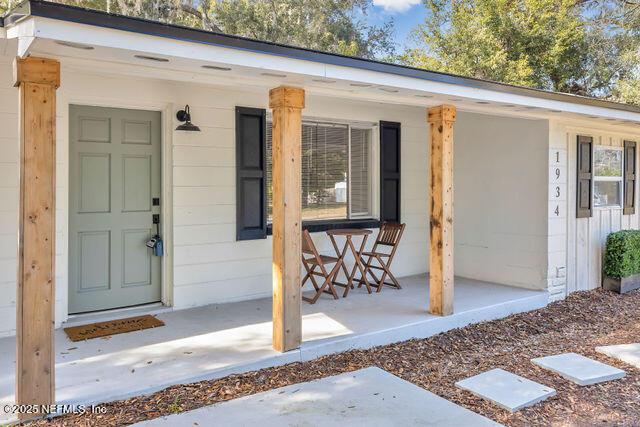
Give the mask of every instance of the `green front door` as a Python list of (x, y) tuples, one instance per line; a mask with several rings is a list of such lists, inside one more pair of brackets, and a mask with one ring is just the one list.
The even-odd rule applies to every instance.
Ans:
[(159, 112), (83, 106), (70, 106), (69, 136), (70, 140), (69, 219), (69, 314), (130, 306), (161, 301), (161, 258), (155, 256), (145, 243), (154, 234), (153, 215), (160, 213), (161, 179), (160, 133), (161, 117)]

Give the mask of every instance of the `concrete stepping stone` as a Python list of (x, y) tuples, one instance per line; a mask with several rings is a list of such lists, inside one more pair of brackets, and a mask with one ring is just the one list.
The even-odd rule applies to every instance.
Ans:
[(586, 357), (576, 353), (565, 353), (562, 354), (532, 359), (531, 362), (536, 365), (554, 372), (571, 381), (581, 386), (586, 386), (617, 379), (624, 377), (626, 373), (624, 371), (614, 367)]
[(466, 379), (455, 383), (456, 387), (466, 390), (477, 396), (490, 401), (502, 408), (507, 410), (513, 413), (521, 409), (535, 404), (555, 395), (556, 391), (552, 388), (535, 382), (511, 373), (502, 369), (497, 368)]
[(630, 344), (626, 344), (605, 346), (596, 347), (596, 351), (611, 357), (622, 361), (637, 368), (640, 368), (640, 343), (634, 343)]
[(367, 368), (356, 371), (305, 383), (292, 385), (169, 416), (136, 424), (138, 426), (170, 426), (174, 427), (199, 425), (240, 426), (280, 427), (285, 426), (365, 426), (369, 427), (396, 426), (469, 426), (480, 427), (501, 425), (378, 368)]

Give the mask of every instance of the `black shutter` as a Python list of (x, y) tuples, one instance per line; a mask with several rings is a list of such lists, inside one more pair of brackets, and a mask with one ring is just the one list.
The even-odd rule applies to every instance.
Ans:
[(236, 240), (245, 240), (266, 238), (266, 131), (266, 110), (253, 108), (236, 107)]
[(637, 146), (635, 141), (630, 141), (624, 140), (624, 194), (623, 215), (630, 215), (635, 214), (636, 206), (636, 172), (637, 168), (636, 163), (637, 155), (636, 146)]
[(583, 136), (579, 135), (577, 138), (577, 187), (576, 204), (577, 208), (576, 213), (577, 218), (592, 217), (592, 179), (593, 173), (592, 169), (593, 145), (593, 138), (589, 136)]
[(401, 169), (401, 132), (400, 123), (380, 121), (380, 155), (381, 163), (380, 169), (381, 187), (380, 202), (381, 200), (380, 213), (381, 221), (401, 222), (400, 210), (401, 202), (400, 198), (401, 190)]

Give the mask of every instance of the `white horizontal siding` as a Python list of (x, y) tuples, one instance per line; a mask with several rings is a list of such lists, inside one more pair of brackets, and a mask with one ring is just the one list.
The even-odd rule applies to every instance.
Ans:
[(12, 69), (10, 60), (6, 58), (0, 58), (0, 101), (0, 336), (15, 334), (15, 315), (17, 260), (18, 204), (19, 168), (18, 170), (19, 150), (18, 101), (17, 92), (12, 83)]
[[(253, 88), (229, 89), (100, 74), (68, 70), (63, 65), (62, 84), (58, 91), (57, 166), (56, 324), (66, 319), (67, 289), (67, 245), (68, 103), (79, 103), (129, 108), (147, 108), (165, 105), (172, 111), (171, 130), (177, 126), (173, 112), (189, 103), (193, 122), (201, 128), (201, 132), (170, 132), (171, 147), (164, 147), (171, 155), (173, 247), (166, 247), (173, 257), (173, 280), (169, 285), (176, 308), (267, 296), (271, 294), (271, 238), (239, 242), (235, 240), (235, 106), (268, 108), (268, 90)], [(464, 180), (456, 183), (456, 273), (471, 277), (533, 288), (541, 279), (540, 270), (545, 268), (538, 246), (545, 218), (538, 220), (535, 213), (521, 215), (519, 205), (532, 203), (530, 198), (514, 190), (515, 184), (500, 181), (515, 170), (495, 171), (495, 165), (505, 161), (534, 162), (529, 167), (517, 169), (518, 177), (538, 191), (537, 155), (532, 140), (496, 135), (496, 128), (536, 133), (530, 121), (507, 119), (461, 113), (456, 124), (456, 147), (476, 146), (488, 163), (471, 163), (475, 151), (456, 151), (455, 176)], [(426, 272), (428, 264), (429, 210), (429, 140), (425, 109), (309, 95), (303, 113), (305, 117), (376, 123), (381, 120), (402, 122), (402, 167), (401, 212), (407, 228), (392, 268), (398, 277)], [(18, 154), (17, 91), (11, 87), (11, 71), (8, 63), (0, 67), (0, 199), (7, 202), (0, 204), (0, 290), (11, 288), (14, 292), (0, 292), (0, 321), (5, 322), (0, 335), (15, 330), (15, 277), (18, 186)], [(314, 233), (313, 237), (322, 253), (334, 253), (326, 233)], [(372, 245), (377, 229), (367, 244)], [(488, 197), (493, 202), (485, 207)]]
[(547, 121), (506, 118), (477, 114), (459, 113), (455, 124), (454, 149), (454, 211), (455, 272), (460, 276), (535, 289), (546, 288), (547, 188), (548, 131)]
[[(266, 97), (257, 97), (255, 104), (247, 98), (231, 92), (216, 98), (218, 109), (205, 108), (202, 102), (189, 101), (193, 115), (193, 121), (205, 131), (198, 135), (174, 136), (174, 265), (175, 305), (184, 307), (209, 302), (218, 302), (271, 295), (271, 239), (235, 242), (235, 149), (234, 114), (236, 105), (266, 108)], [(402, 206), (403, 218), (408, 224), (407, 230), (394, 267), (400, 276), (426, 271), (428, 227), (426, 204), (428, 137), (425, 111), (421, 109), (312, 97), (308, 97), (304, 116), (316, 118), (362, 121), (376, 123), (380, 120), (398, 121), (402, 122)], [(324, 233), (314, 233), (313, 237), (320, 251), (333, 254), (333, 248)], [(369, 247), (374, 242), (370, 236)]]

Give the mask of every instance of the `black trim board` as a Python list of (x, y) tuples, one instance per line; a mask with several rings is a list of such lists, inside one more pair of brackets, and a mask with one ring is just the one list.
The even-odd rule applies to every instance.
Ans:
[[(334, 229), (349, 228), (358, 229), (379, 228), (382, 221), (375, 219), (353, 219), (351, 220), (331, 220), (313, 221), (303, 222), (302, 227), (312, 233), (326, 231)], [(267, 226), (267, 235), (272, 235), (272, 225), (270, 222)]]
[(612, 109), (640, 113), (640, 107), (593, 98), (542, 90), (437, 72), (400, 65), (324, 52), (197, 29), (120, 15), (40, 0), (26, 0), (8, 13), (7, 17), (18, 13), (76, 23), (186, 41), (232, 48), (291, 58), (409, 77), (419, 79), (499, 92)]

